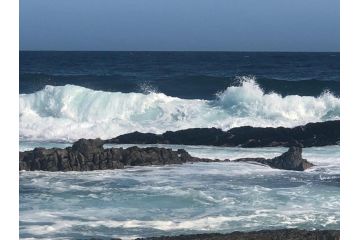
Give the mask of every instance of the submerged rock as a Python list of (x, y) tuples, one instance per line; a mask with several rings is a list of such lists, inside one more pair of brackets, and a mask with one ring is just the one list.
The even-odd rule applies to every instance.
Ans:
[[(80, 139), (71, 146), (65, 149), (54, 148), (50, 149), (40, 148), (36, 148), (33, 150), (19, 153), (19, 170), (23, 170), (32, 171), (36, 170), (49, 171), (84, 171), (114, 169), (121, 169), (127, 166), (165, 165), (168, 164), (180, 164), (188, 162), (218, 162), (221, 160), (215, 159), (199, 158), (191, 156), (188, 152), (182, 149), (176, 150), (154, 147), (140, 148), (135, 146), (126, 149), (120, 148), (115, 148), (103, 149), (104, 140), (96, 139), (92, 140)], [(291, 147), (288, 152), (272, 159), (256, 158), (245, 158), (233, 160), (239, 162), (258, 162), (262, 164), (268, 165), (273, 168), (302, 171), (314, 165), (301, 158), (301, 148), (297, 147)]]

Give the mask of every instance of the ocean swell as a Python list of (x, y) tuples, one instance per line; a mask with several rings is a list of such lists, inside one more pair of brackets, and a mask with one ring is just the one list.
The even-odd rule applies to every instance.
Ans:
[(57, 86), (47, 86), (38, 92), (27, 94), (20, 94), (20, 138), (24, 140), (50, 140), (71, 141), (82, 137), (87, 138), (110, 138), (118, 135), (135, 131), (159, 133), (169, 130), (176, 130), (197, 127), (216, 127), (225, 130), (235, 127), (248, 125), (262, 127), (275, 127), (280, 126), (291, 127), (308, 123), (330, 120), (339, 119), (340, 107), (340, 100), (329, 92), (325, 92), (318, 97), (290, 95), (285, 97), (275, 93), (265, 94), (252, 78), (243, 78), (239, 85), (228, 87), (225, 91), (218, 93), (215, 100), (184, 99), (168, 96), (162, 93), (150, 92), (145, 94), (141, 93), (129, 93), (97, 91), (73, 85)]

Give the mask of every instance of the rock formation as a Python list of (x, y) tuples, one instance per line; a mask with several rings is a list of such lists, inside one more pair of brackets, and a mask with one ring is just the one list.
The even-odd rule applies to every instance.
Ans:
[(286, 170), (303, 171), (315, 165), (302, 158), (302, 149), (299, 147), (290, 147), (288, 151), (277, 157), (275, 157), (271, 159), (259, 158), (243, 158), (234, 160), (234, 161), (239, 162), (256, 162), (267, 165), (273, 168)]
[[(56, 148), (49, 149), (41, 148), (36, 148), (33, 150), (19, 153), (19, 169), (31, 171), (37, 170), (50, 171), (85, 171), (111, 169), (121, 169), (127, 166), (161, 165), (172, 164), (180, 164), (188, 162), (218, 162), (219, 160), (214, 160), (210, 159), (193, 157), (189, 153), (182, 149), (174, 151), (170, 149), (154, 147), (140, 148), (135, 146), (126, 149), (120, 148), (112, 148), (106, 149), (103, 147), (104, 141), (97, 139), (92, 140), (80, 139), (70, 147), (64, 149)], [(239, 162), (256, 162), (267, 165), (273, 168), (302, 171), (314, 165), (301, 158), (301, 148), (297, 147), (291, 147), (288, 152), (272, 159), (256, 158), (245, 158), (233, 160)]]
[[(104, 149), (103, 147), (104, 141), (99, 139), (89, 140), (81, 139), (76, 142), (72, 146), (65, 149), (53, 148), (51, 149), (37, 148), (31, 151), (20, 152), (19, 170), (32, 170), (55, 171), (84, 171), (110, 169), (120, 169), (126, 166), (160, 165), (171, 164), (179, 164), (187, 162), (194, 162), (199, 161), (199, 159), (191, 156), (184, 150), (181, 149), (176, 151), (170, 149), (151, 147), (145, 148), (131, 147), (126, 149), (120, 148), (114, 148)], [(206, 159), (201, 159), (201, 161), (206, 161)]]
[(233, 128), (227, 131), (223, 131), (215, 128), (197, 128), (175, 131), (168, 131), (162, 134), (144, 133), (135, 132), (118, 136), (112, 139), (106, 140), (106, 143), (131, 144), (171, 144), (194, 145), (230, 146), (253, 147), (268, 147), (283, 146), (288, 147), (292, 146), (307, 147), (318, 146), (335, 145), (339, 144), (340, 138), (340, 120), (314, 123), (309, 123), (305, 125), (292, 128), (286, 128), (282, 127), (274, 128), (267, 127), (267, 128), (252, 127), (248, 126)]

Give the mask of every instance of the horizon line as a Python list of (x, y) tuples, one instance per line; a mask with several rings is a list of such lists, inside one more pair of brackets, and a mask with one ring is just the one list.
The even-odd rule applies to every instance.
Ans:
[(330, 51), (297, 51), (285, 50), (287, 51), (279, 50), (280, 51), (272, 50), (33, 50), (19, 49), (19, 52), (226, 52), (230, 53), (241, 52), (248, 53), (252, 52), (275, 53), (327, 53), (340, 53), (340, 50), (334, 51), (336, 50)]

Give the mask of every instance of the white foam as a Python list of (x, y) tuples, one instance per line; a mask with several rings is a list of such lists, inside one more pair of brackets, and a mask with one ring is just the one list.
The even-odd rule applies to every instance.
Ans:
[[(340, 197), (339, 186), (335, 179), (339, 179), (339, 146), (321, 147), (303, 149), (303, 156), (318, 166), (304, 172), (284, 171), (254, 164), (230, 162), (222, 163), (197, 163), (172, 166), (139, 166), (128, 169), (81, 172), (46, 172), (36, 171), (20, 172), (20, 232), (22, 236), (39, 238), (46, 237), (52, 238), (78, 236), (86, 233), (78, 229), (86, 229), (95, 235), (107, 237), (117, 237), (130, 239), (137, 235), (143, 237), (176, 234), (192, 231), (207, 232), (230, 231), (249, 231), (274, 228), (299, 228), (338, 229), (340, 222)], [(253, 149), (227, 148), (231, 153), (243, 156), (254, 154), (266, 156), (282, 152), (286, 148), (263, 148)], [(195, 153), (212, 155), (211, 147), (204, 147), (203, 151), (197, 146), (186, 146)], [(221, 154), (226, 155), (224, 147)], [(212, 147), (217, 151), (222, 148)]]
[(58, 86), (46, 86), (43, 90), (33, 93), (20, 95), (20, 135), (21, 139), (44, 140), (74, 140), (82, 137), (87, 138), (110, 138), (122, 134), (135, 131), (161, 133), (167, 130), (176, 130), (197, 127), (216, 127), (226, 130), (233, 127), (249, 125), (262, 127), (273, 126), (282, 126), (291, 127), (312, 122), (339, 119), (340, 103), (338, 98), (327, 92), (318, 97), (300, 96), (294, 95), (283, 97), (275, 93), (265, 94), (252, 78), (244, 78), (240, 85), (228, 87), (224, 92), (218, 94), (216, 99), (211, 101), (196, 99), (190, 100), (167, 96), (162, 93), (151, 92), (147, 94), (96, 91), (82, 87), (72, 85)]

